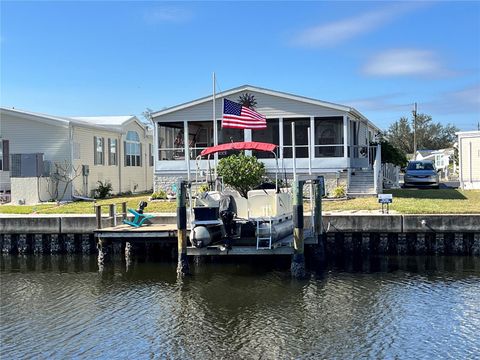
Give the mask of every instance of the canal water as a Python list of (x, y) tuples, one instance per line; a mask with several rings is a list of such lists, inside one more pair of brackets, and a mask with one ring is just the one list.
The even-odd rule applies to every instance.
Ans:
[(152, 359), (161, 358), (184, 359), (355, 359), (364, 358), (435, 359), (439, 358), (466, 359), (480, 359), (480, 258), (466, 257), (386, 257), (352, 261), (343, 260), (311, 273), (307, 280), (292, 280), (288, 271), (288, 261), (272, 263), (268, 258), (252, 261), (209, 263), (192, 266), (193, 277), (177, 280), (175, 263), (137, 260), (127, 268), (123, 262), (117, 261), (98, 272), (95, 257), (41, 256), (1, 256), (0, 359)]

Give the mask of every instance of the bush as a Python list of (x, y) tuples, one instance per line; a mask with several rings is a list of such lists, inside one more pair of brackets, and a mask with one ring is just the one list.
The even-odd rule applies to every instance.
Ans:
[(167, 198), (167, 195), (165, 191), (163, 190), (158, 190), (158, 191), (153, 193), (151, 196), (151, 198), (152, 200), (165, 199)]
[(253, 156), (246, 156), (242, 151), (237, 155), (231, 155), (220, 160), (218, 166), (218, 174), (223, 177), (224, 183), (230, 186), (239, 192), (242, 196), (247, 197), (247, 192), (260, 185), (266, 172), (264, 164), (255, 157)]
[(332, 195), (335, 198), (342, 198), (346, 196), (346, 190), (345, 186), (338, 186), (333, 190)]
[(95, 190), (95, 198), (103, 199), (110, 195), (110, 194), (112, 190), (112, 185), (107, 179), (105, 182), (99, 181), (97, 182), (98, 184), (97, 188)]

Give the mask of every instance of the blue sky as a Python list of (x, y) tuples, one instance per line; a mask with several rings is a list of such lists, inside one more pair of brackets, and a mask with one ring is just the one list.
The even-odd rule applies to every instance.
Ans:
[(157, 110), (208, 95), (212, 92), (211, 76), (215, 70), (220, 91), (247, 84), (353, 106), (383, 129), (403, 116), (410, 116), (413, 102), (418, 102), (418, 112), (432, 115), (435, 121), (454, 124), (462, 130), (475, 130), (480, 119), (480, 2), (181, 2), (32, 2), (2, 1), (0, 33), (0, 105), (56, 115), (139, 115), (147, 108)]

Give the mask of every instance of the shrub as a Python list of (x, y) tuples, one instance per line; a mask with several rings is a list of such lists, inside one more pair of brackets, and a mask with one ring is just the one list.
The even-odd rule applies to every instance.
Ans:
[(242, 151), (237, 155), (231, 155), (220, 160), (218, 166), (218, 174), (223, 177), (224, 183), (230, 186), (239, 192), (242, 196), (246, 197), (248, 191), (253, 189), (261, 183), (266, 172), (264, 164), (255, 157), (253, 156), (246, 156)]
[(332, 195), (335, 198), (342, 198), (346, 196), (346, 190), (345, 186), (338, 186), (333, 190)]
[(112, 190), (112, 185), (107, 179), (105, 182), (99, 181), (97, 183), (98, 185), (96, 189), (95, 190), (95, 198), (103, 199), (110, 195), (110, 194)]
[(165, 191), (160, 189), (156, 192), (154, 192), (151, 196), (151, 198), (152, 200), (165, 199), (167, 198), (167, 195)]

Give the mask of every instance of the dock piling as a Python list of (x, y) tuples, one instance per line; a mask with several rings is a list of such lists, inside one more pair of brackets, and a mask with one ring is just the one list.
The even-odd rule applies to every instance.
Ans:
[(102, 227), (101, 210), (101, 205), (95, 205), (96, 221), (97, 225), (97, 229), (101, 229)]
[(178, 255), (177, 274), (182, 276), (191, 274), (190, 273), (187, 255), (187, 233), (186, 229), (187, 221), (186, 200), (187, 196), (187, 181), (181, 179), (178, 180), (177, 193), (177, 223)]
[(294, 181), (293, 192), (293, 219), (294, 231), (293, 235), (294, 241), (294, 253), (292, 257), (291, 268), (291, 273), (294, 278), (302, 278), (306, 276), (305, 267), (304, 244), (304, 229), (303, 206), (303, 189), (304, 181), (298, 180), (298, 179)]

